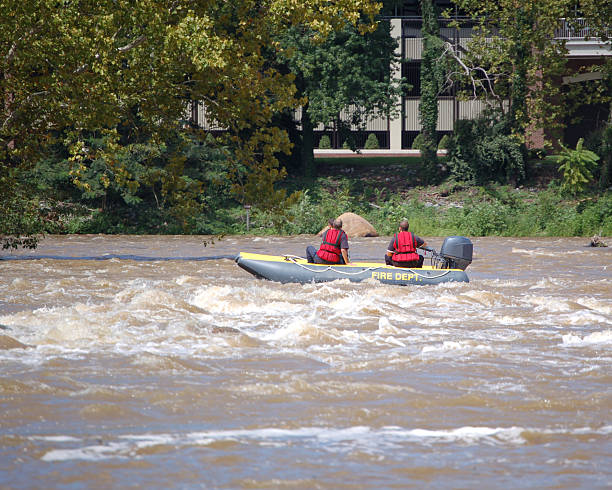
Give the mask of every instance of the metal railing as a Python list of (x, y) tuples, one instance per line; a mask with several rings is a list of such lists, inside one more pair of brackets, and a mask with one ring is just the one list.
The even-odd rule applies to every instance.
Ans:
[[(591, 26), (588, 25), (587, 19), (581, 18), (560, 18), (559, 25), (555, 32), (555, 39), (568, 40), (595, 38), (599, 37), (599, 33)], [(465, 17), (448, 19), (444, 18), (439, 18), (438, 23), (440, 27), (440, 33), (445, 37), (452, 38), (467, 39), (471, 38), (472, 30), (477, 24), (475, 20)], [(403, 17), (403, 27), (402, 31), (404, 39), (422, 39), (421, 27), (422, 23), (422, 18), (418, 17)], [(612, 38), (612, 25), (604, 31), (608, 38)], [(458, 24), (459, 28), (448, 26), (453, 22)]]
[[(599, 33), (587, 24), (587, 20), (583, 18), (577, 18), (573, 19), (560, 19), (560, 27), (555, 32), (555, 39), (564, 40), (590, 39), (597, 40), (599, 37)], [(612, 27), (605, 29), (605, 31), (608, 37), (612, 37)]]

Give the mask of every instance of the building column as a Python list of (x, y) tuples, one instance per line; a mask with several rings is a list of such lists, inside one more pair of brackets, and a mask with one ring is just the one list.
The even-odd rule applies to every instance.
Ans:
[[(402, 97), (398, 95), (396, 102), (397, 107), (399, 111), (398, 115), (394, 118), (390, 118), (389, 123), (389, 141), (391, 150), (402, 150), (402, 122), (403, 112), (401, 109)], [(396, 51), (396, 55), (402, 57), (402, 20), (398, 18), (391, 19), (391, 35), (397, 42)], [(401, 78), (401, 64), (392, 67), (391, 74), (391, 78), (396, 80)]]

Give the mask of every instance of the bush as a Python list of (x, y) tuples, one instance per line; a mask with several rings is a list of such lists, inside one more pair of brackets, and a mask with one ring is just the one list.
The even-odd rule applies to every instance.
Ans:
[(599, 153), (601, 157), (600, 184), (600, 188), (604, 189), (612, 184), (612, 126), (609, 126), (603, 130), (601, 148)]
[(307, 189), (302, 192), (297, 201), (280, 213), (276, 210), (263, 210), (253, 207), (252, 221), (252, 232), (258, 234), (279, 234), (283, 235), (308, 234), (315, 234), (326, 225), (329, 218), (335, 217), (350, 210), (360, 213), (359, 206), (351, 195), (350, 189), (346, 181), (340, 180), (340, 186), (331, 191), (326, 188), (328, 183), (323, 179), (317, 183), (317, 192), (311, 192)]
[(370, 133), (365, 143), (365, 149), (378, 149), (380, 148), (379, 144), (378, 139), (374, 133)]
[(31, 189), (19, 182), (14, 172), (8, 172), (6, 168), (0, 168), (0, 207), (1, 211), (0, 216), (0, 249), (36, 248), (39, 239), (37, 235), (45, 231), (45, 224), (39, 209), (39, 202), (32, 194)]
[(612, 126), (606, 126), (590, 133), (585, 137), (584, 146), (589, 150), (600, 156), (599, 167), (593, 172), (594, 178), (599, 180), (599, 185), (600, 189), (605, 189), (612, 184)]
[(319, 141), (319, 149), (331, 149), (331, 141), (329, 136), (325, 134), (323, 135), (322, 135)]
[(448, 149), (448, 147), (450, 143), (450, 139), (449, 135), (445, 134), (443, 136), (438, 144), (438, 149), (440, 150), (444, 149)]
[(412, 149), (416, 149), (420, 150), (423, 149), (425, 143), (424, 136), (420, 132), (415, 138), (412, 144)]
[(465, 206), (462, 210), (462, 215), (456, 217), (461, 217), (461, 221), (457, 223), (465, 235), (470, 236), (478, 236), (503, 235), (506, 228), (506, 221), (509, 214), (510, 208), (497, 201), (493, 202), (481, 202), (474, 205)]
[(513, 136), (504, 133), (504, 124), (493, 115), (488, 115), (475, 120), (457, 120), (455, 131), (449, 145), (449, 157), (448, 164), (452, 174), (458, 179), (482, 185), (491, 182), (516, 184), (525, 178), (525, 150), (523, 145)]

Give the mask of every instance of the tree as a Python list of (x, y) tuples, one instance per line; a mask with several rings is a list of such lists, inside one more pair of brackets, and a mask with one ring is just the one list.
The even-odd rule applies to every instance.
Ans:
[(428, 179), (433, 177), (437, 161), (437, 135), (436, 131), (438, 119), (438, 96), (440, 92), (442, 76), (439, 60), (442, 52), (442, 42), (439, 36), (439, 29), (436, 9), (432, 0), (421, 0), (421, 7), (423, 18), (423, 51), (421, 73), (421, 98), (419, 111), (422, 128), (421, 134), (423, 139), (421, 150), (424, 165)]
[(577, 76), (569, 78), (570, 83), (565, 85), (566, 105), (570, 124), (580, 124), (586, 112), (594, 119), (595, 124), (589, 124), (590, 133), (585, 134), (585, 146), (601, 156), (599, 167), (599, 189), (607, 189), (612, 183), (612, 60), (606, 59), (603, 63), (580, 68)]
[[(463, 91), (465, 96), (482, 98), (503, 112), (507, 125), (506, 131), (524, 141), (536, 131), (546, 131), (545, 136), (554, 136), (554, 132), (563, 126), (563, 116), (566, 109), (562, 89), (557, 81), (566, 71), (566, 49), (564, 40), (553, 40), (561, 19), (573, 19), (576, 15), (576, 2), (572, 0), (531, 0), (519, 2), (512, 0), (503, 0), (492, 2), (485, 0), (456, 0), (456, 4), (479, 22), (467, 50), (460, 56), (454, 55), (459, 69), (449, 75), (449, 80), (460, 74), (457, 78), (469, 89)], [(601, 12), (609, 11), (609, 0), (582, 0), (577, 4), (588, 24), (594, 26), (593, 35), (605, 37), (605, 24), (609, 21), (602, 18)]]
[[(374, 2), (358, 0), (305, 0), (298, 2), (270, 0), (264, 6), (257, 0), (216, 1), (164, 0), (78, 0), (73, 2), (48, 0), (0, 1), (0, 175), (7, 176), (11, 168), (27, 169), (52, 141), (60, 140), (71, 150), (74, 180), (78, 183), (89, 162), (106, 153), (111, 177), (123, 184), (139, 185), (112, 155), (121, 147), (118, 126), (129, 127), (130, 136), (147, 138), (153, 143), (162, 144), (165, 135), (179, 128), (191, 101), (203, 104), (209, 117), (228, 130), (228, 141), (235, 145), (234, 162), (250, 169), (246, 180), (236, 182), (235, 190), (244, 200), (272, 203), (282, 200), (282, 193), (270, 192), (270, 183), (284, 176), (275, 155), (279, 151), (289, 151), (290, 143), (285, 134), (270, 124), (273, 113), (297, 106), (293, 74), (281, 73), (268, 63), (263, 51), (280, 49), (276, 41), (291, 25), (307, 26), (314, 38), (321, 39), (348, 23), (355, 25), (363, 18), (372, 19), (379, 7)], [(109, 143), (95, 151), (83, 142), (93, 132), (103, 133)], [(0, 188), (0, 200), (7, 200), (11, 194)], [(0, 235), (10, 233), (1, 220)]]
[[(288, 31), (281, 41), (284, 48), (281, 59), (296, 78), (297, 95), (304, 98), (301, 115), (302, 139), (301, 159), (304, 173), (312, 176), (315, 172), (313, 149), (314, 145), (314, 127), (319, 123), (336, 126), (344, 134), (353, 126), (363, 126), (369, 116), (389, 115), (395, 109), (394, 102), (402, 87), (401, 81), (391, 80), (391, 68), (398, 60), (395, 54), (396, 42), (391, 38), (389, 22), (380, 20), (375, 30), (366, 30), (367, 24), (362, 23), (356, 26), (347, 22), (342, 29), (331, 33), (324, 42), (319, 42), (307, 26), (299, 26)], [(340, 115), (343, 111), (350, 112), (350, 121), (341, 120)]]

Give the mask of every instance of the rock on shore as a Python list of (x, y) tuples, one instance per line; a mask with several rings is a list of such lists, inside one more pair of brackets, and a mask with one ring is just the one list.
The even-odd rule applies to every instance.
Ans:
[[(343, 224), (343, 229), (349, 238), (352, 237), (378, 237), (379, 235), (372, 225), (364, 218), (354, 213), (348, 212), (336, 217), (342, 220)], [(317, 235), (321, 235), (328, 227), (324, 227)]]

